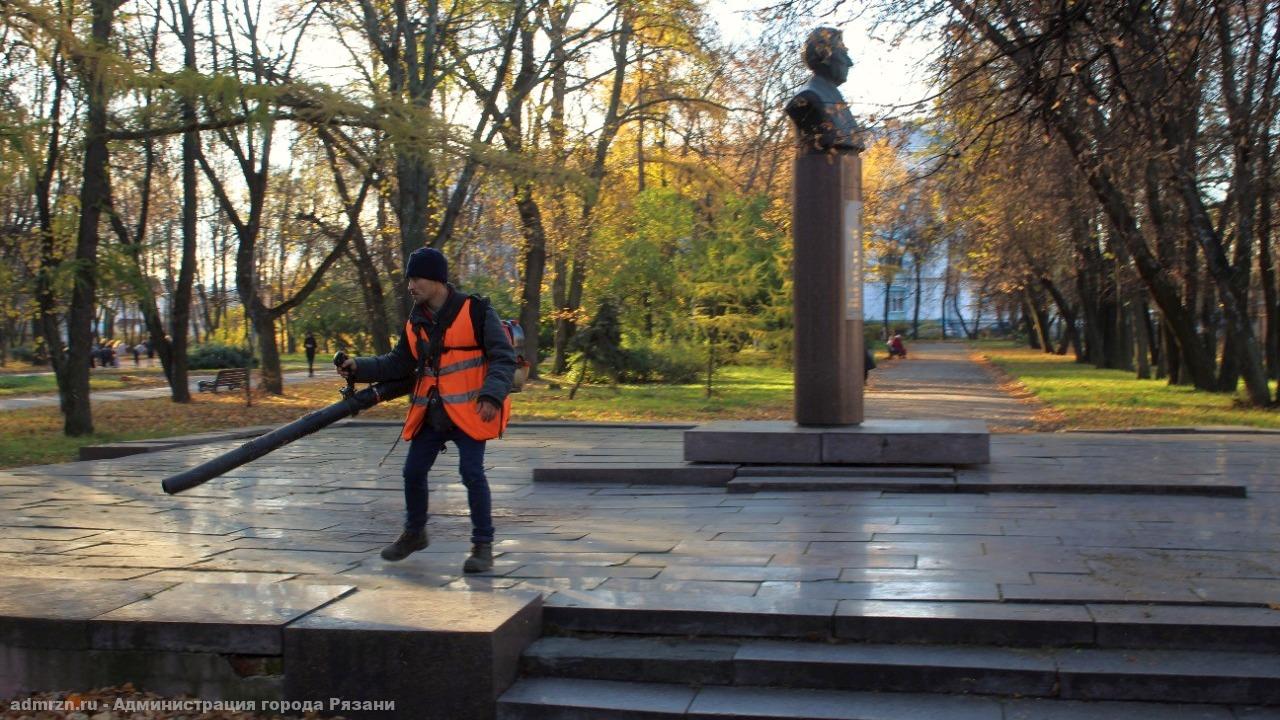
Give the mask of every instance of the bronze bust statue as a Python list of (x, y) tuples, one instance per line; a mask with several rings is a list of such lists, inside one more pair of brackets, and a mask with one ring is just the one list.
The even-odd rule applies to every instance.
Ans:
[(852, 64), (840, 30), (828, 27), (819, 27), (808, 35), (803, 54), (805, 64), (814, 72), (807, 83), (800, 87), (786, 106), (786, 112), (796, 126), (799, 152), (861, 152), (865, 146), (857, 139), (858, 127), (838, 87), (846, 81)]

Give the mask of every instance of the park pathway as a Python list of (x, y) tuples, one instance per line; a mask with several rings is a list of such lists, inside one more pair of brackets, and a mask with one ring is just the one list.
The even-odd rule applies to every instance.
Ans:
[[(146, 399), (170, 396), (170, 389), (166, 386), (127, 390), (91, 391), (91, 401), (96, 402)], [(53, 407), (58, 405), (59, 397), (57, 393), (46, 393), (44, 394), (5, 398), (0, 398), (0, 411), (15, 410), (38, 407)], [(289, 384), (306, 381), (308, 377), (307, 372), (293, 372), (283, 374), (284, 383)], [(198, 392), (197, 383), (202, 380), (213, 380), (214, 375), (191, 375), (189, 382), (189, 387), (192, 393)]]
[(882, 348), (877, 348), (877, 368), (871, 372), (865, 399), (865, 415), (869, 418), (917, 418), (983, 420), (995, 432), (1026, 431), (1036, 429), (1036, 414), (1046, 407), (1034, 399), (1018, 399), (1001, 388), (1001, 381), (990, 367), (973, 359), (970, 348), (965, 343), (919, 342), (908, 345), (908, 359), (888, 360)]

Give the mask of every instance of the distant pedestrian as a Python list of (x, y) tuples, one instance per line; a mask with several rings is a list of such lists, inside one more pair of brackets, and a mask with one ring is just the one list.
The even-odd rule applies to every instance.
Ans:
[(131, 346), (131, 350), (135, 366), (136, 367), (140, 365), (140, 358), (142, 350), (141, 343)]
[(314, 376), (314, 360), (317, 349), (317, 343), (316, 339), (312, 333), (308, 332), (304, 341), (304, 346), (308, 367), (309, 376)]
[(870, 349), (864, 348), (864, 387), (869, 379), (869, 372), (876, 367), (874, 356)]
[(152, 343), (150, 340), (146, 340), (144, 343), (146, 353), (149, 361), (149, 365), (152, 365), (153, 363), (155, 351)]
[(902, 336), (900, 332), (896, 332), (888, 342), (889, 358), (899, 357), (905, 359), (907, 354)]

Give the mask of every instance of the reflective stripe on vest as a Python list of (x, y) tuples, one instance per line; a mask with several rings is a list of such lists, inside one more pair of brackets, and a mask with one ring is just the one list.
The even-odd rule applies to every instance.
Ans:
[[(418, 379), (402, 433), (402, 439), (409, 440), (425, 425), (427, 396), (430, 389), (437, 386), (446, 411), (454, 424), (472, 439), (485, 440), (498, 437), (506, 427), (510, 414), (511, 397), (504, 399), (497, 416), (488, 423), (480, 419), (477, 401), (489, 368), (482, 349), (478, 348), (476, 334), (472, 325), (468, 296), (464, 301), (452, 324), (445, 332), (439, 372), (435, 373), (428, 367), (423, 376)], [(405, 331), (411, 353), (417, 366), (419, 359), (419, 344), (430, 344), (426, 332), (414, 327), (411, 321), (406, 323)]]

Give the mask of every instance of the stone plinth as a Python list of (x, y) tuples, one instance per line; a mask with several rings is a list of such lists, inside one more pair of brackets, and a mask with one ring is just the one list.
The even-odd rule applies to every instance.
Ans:
[(793, 238), (795, 398), (795, 422), (807, 426), (831, 426), (860, 423), (863, 419), (863, 353), (861, 191), (861, 162), (856, 152), (798, 153), (794, 165), (793, 208)]
[(692, 462), (762, 464), (833, 465), (837, 464), (912, 465), (962, 465), (985, 464), (989, 462), (989, 435), (985, 423), (978, 421), (939, 420), (891, 420), (875, 419), (856, 425), (836, 427), (804, 427), (785, 421), (741, 421), (708, 423), (684, 433), (684, 460)]
[(365, 711), (336, 707), (327, 712), (348, 717), (493, 719), (496, 698), (515, 681), (520, 653), (541, 634), (541, 596), (536, 593), (503, 593), (454, 591), (422, 588), (410, 591), (378, 590), (358, 593), (326, 607), (289, 626), (285, 631), (285, 695), (288, 700), (309, 701), (337, 698), (353, 701), (394, 701), (394, 711)]

